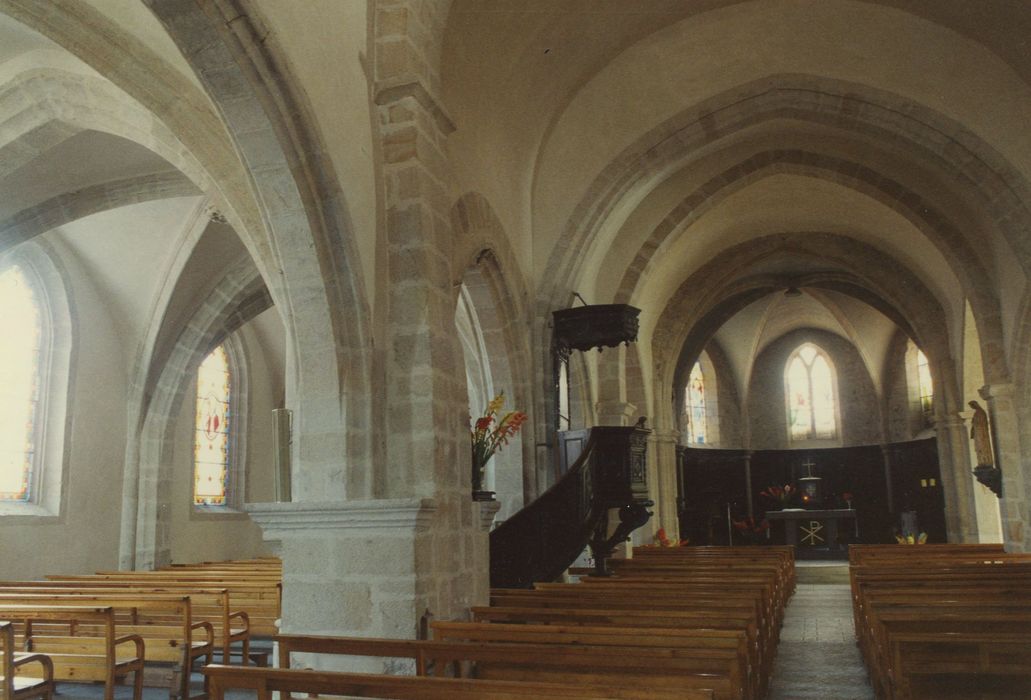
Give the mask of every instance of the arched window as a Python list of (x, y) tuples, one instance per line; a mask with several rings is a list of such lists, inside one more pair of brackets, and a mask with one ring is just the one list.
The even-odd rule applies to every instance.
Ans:
[(933, 416), (933, 385), (928, 360), (924, 353), (918, 349), (917, 352), (917, 376), (919, 391), (919, 398), (921, 409), (925, 422), (928, 424)]
[(788, 415), (789, 434), (792, 441), (819, 439), (834, 439), (837, 435), (837, 407), (834, 372), (825, 354), (813, 344), (807, 343), (799, 347), (788, 360), (785, 373)]
[(706, 444), (707, 429), (705, 386), (700, 362), (696, 362), (690, 375), (685, 397), (685, 407), (687, 415), (688, 444)]
[(224, 346), (220, 345), (211, 352), (198, 368), (197, 379), (196, 416), (194, 452), (194, 485), (193, 502), (195, 506), (227, 506), (230, 483), (231, 433), (234, 417), (230, 408), (232, 396), (232, 377), (228, 355)]
[(479, 318), (469, 290), (463, 282), (460, 288), (456, 309), (455, 324), (462, 347), (470, 412), (470, 416), (479, 416), (495, 394), (488, 355)]
[(0, 272), (0, 317), (3, 331), (0, 335), (0, 501), (27, 502), (34, 498), (33, 492), (37, 459), (40, 416), (38, 409), (43, 382), (42, 365), (45, 330), (40, 306), (34, 290), (20, 267), (13, 264)]

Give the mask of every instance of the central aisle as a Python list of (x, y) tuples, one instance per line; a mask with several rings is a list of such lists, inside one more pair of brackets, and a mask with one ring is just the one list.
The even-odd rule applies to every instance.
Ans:
[(874, 696), (854, 636), (849, 586), (840, 584), (800, 584), (788, 604), (773, 670), (769, 700), (873, 700)]

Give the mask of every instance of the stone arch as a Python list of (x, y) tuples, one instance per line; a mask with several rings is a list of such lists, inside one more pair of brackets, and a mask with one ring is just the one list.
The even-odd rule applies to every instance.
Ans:
[[(171, 502), (170, 488), (175, 425), (183, 399), (197, 367), (207, 354), (229, 334), (271, 306), (272, 300), (262, 278), (249, 259), (245, 258), (234, 264), (201, 305), (177, 339), (167, 359), (160, 368), (151, 368), (157, 377), (149, 401), (138, 412), (142, 419), (138, 455), (139, 465), (135, 496), (135, 533), (132, 545), (132, 565), (136, 568), (151, 568), (168, 563), (170, 538), (168, 517), (160, 510), (160, 504)], [(123, 542), (123, 559), (127, 542)]]
[(996, 347), (991, 366), (992, 376), (1007, 376), (999, 301), (983, 282), (989, 278), (988, 271), (977, 261), (978, 253), (968, 243), (961, 232), (916, 193), (860, 164), (805, 151), (768, 151), (751, 157), (725, 170), (682, 200), (655, 230), (649, 240), (643, 245), (625, 275), (616, 298), (617, 302), (629, 300), (640, 281), (645, 277), (664, 241), (731, 194), (762, 178), (786, 172), (831, 180), (860, 191), (895, 209), (933, 241), (948, 261), (967, 291), (978, 318), (983, 319), (989, 337), (982, 340), (986, 347)]
[[(500, 223), (486, 199), (477, 193), (468, 193), (457, 201), (451, 211), (452, 224), (457, 234), (453, 271), (454, 285), (464, 285), (476, 310), (496, 390), (505, 390), (510, 399), (505, 408), (523, 410), (529, 413), (532, 391), (529, 379), (530, 356), (529, 343), (522, 329), (526, 327), (525, 293), (514, 257)], [(503, 519), (513, 514), (537, 495), (538, 476), (533, 466), (534, 427), (531, 419), (510, 445), (508, 451), (497, 454), (495, 461), (503, 489), (498, 489), (498, 498), (503, 502), (499, 517)]]
[[(858, 163), (817, 153), (798, 150), (778, 150), (757, 153), (721, 172), (680, 201), (658, 226), (640, 249), (625, 273), (616, 296), (617, 303), (631, 298), (641, 279), (645, 278), (664, 242), (733, 194), (764, 178), (777, 174), (794, 174), (828, 180), (859, 191), (898, 211), (934, 242), (956, 271), (957, 276), (969, 286), (987, 277), (987, 270), (977, 262), (978, 253), (966, 240), (958, 229), (944, 221), (944, 217), (916, 193), (879, 173)], [(972, 260), (969, 271), (961, 268), (963, 260)], [(936, 226), (927, 222), (941, 222)]]
[[(270, 292), (289, 313), (285, 315), (290, 358), (288, 402), (295, 406), (296, 456), (310, 478), (295, 495), (300, 498), (368, 494), (372, 475), (354, 468), (341, 477), (340, 454), (348, 455), (350, 464), (368, 465), (371, 452), (367, 360), (368, 314), (358, 270), (352, 268), (353, 252), (343, 198), (302, 103), (284, 92), (286, 68), (271, 58), (276, 49), (255, 27), (242, 5), (231, 2), (205, 5), (154, 0), (148, 3), (208, 89), (206, 96), (146, 46), (81, 0), (2, 0), (1, 10), (67, 49), (127, 93), (168, 127), (208, 173), (218, 195), (218, 208), (241, 234), (266, 280)], [(327, 367), (339, 380), (325, 382)], [(210, 107), (211, 101), (221, 110), (218, 116)]]
[(4, 221), (0, 221), (0, 250), (8, 249), (22, 242), (71, 222), (102, 211), (153, 200), (177, 197), (196, 196), (200, 193), (191, 181), (177, 173), (129, 178), (103, 183), (51, 198), (36, 206), (24, 210)]
[[(282, 51), (268, 31), (252, 2), (232, 0), (211, 4), (147, 0), (148, 4), (202, 81), (247, 169), (264, 225), (271, 234), (283, 274), (283, 298), (292, 366), (288, 371), (288, 401), (295, 409), (296, 456), (306, 478), (293, 491), (299, 500), (372, 495), (375, 472), (350, 467), (340, 479), (339, 455), (348, 455), (350, 465), (368, 465), (371, 454), (371, 399), (368, 386), (368, 309), (343, 192), (306, 99), (295, 87)], [(327, 367), (333, 368), (336, 382), (325, 382)], [(328, 340), (323, 329), (331, 329)]]
[(10, 78), (0, 96), (0, 113), (4, 118), (4, 126), (0, 133), (0, 143), (6, 149), (16, 149), (21, 155), (20, 161), (25, 161), (81, 131), (94, 130), (111, 134), (136, 143), (155, 153), (188, 178), (201, 190), (209, 189), (211, 182), (205, 168), (166, 123), (130, 96), (101, 77), (74, 72), (70, 67), (50, 66), (25, 70)]
[[(929, 357), (939, 366), (935, 376), (942, 376), (943, 397), (955, 405), (958, 394), (955, 379), (944, 372), (942, 361), (951, 357), (943, 311), (935, 298), (918, 279), (891, 257), (855, 240), (832, 234), (775, 234), (737, 245), (720, 254), (689, 277), (671, 298), (657, 323), (655, 334), (662, 342), (652, 341), (656, 351), (656, 365), (666, 367), (668, 374), (660, 380), (663, 385), (680, 385), (687, 361), (698, 355), (707, 339), (731, 316), (746, 305), (775, 290), (793, 286), (807, 286), (831, 289), (854, 297), (876, 308), (924, 345)], [(784, 250), (794, 255), (808, 255), (833, 264), (839, 272), (825, 272), (790, 278), (752, 276), (734, 281), (734, 272), (743, 273), (758, 261)], [(855, 260), (868, 261), (857, 268)], [(706, 290), (700, 296), (696, 290)]]
[[(1031, 212), (1026, 204), (1031, 190), (1025, 178), (996, 151), (953, 120), (899, 96), (862, 85), (804, 75), (778, 75), (762, 78), (699, 103), (644, 134), (600, 172), (572, 213), (547, 266), (542, 298), (559, 300), (579, 276), (579, 261), (617, 206), (659, 174), (668, 171), (694, 151), (740, 131), (774, 119), (796, 119), (846, 129), (888, 143), (895, 152), (905, 151), (924, 162), (932, 163), (980, 197), (988, 217), (1014, 249), (1026, 271), (1031, 268)], [(1008, 376), (1003, 345), (985, 345), (986, 374)], [(984, 334), (1001, 341), (1001, 319), (995, 314), (985, 316), (981, 322), (999, 331)], [(924, 222), (937, 226), (946, 222), (939, 216)]]

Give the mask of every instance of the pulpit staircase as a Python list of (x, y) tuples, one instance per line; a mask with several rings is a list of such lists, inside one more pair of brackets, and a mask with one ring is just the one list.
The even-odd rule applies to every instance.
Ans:
[[(648, 499), (646, 456), (647, 437), (650, 431), (638, 426), (628, 427), (600, 426), (582, 432), (582, 451), (555, 484), (538, 498), (490, 533), (490, 568), (491, 586), (497, 588), (529, 588), (534, 582), (556, 580), (589, 545), (598, 573), (604, 573), (606, 561), (616, 545), (625, 540), (629, 533), (646, 523), (651, 515), (648, 508), (654, 504)], [(610, 515), (618, 509), (619, 524), (610, 532)]]

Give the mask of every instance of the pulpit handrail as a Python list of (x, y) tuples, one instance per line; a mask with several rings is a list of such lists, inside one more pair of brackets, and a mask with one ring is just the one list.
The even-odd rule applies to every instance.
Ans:
[(595, 471), (593, 466), (598, 434), (592, 429), (580, 456), (562, 477), (539, 497), (503, 523), (490, 534), (491, 586), (497, 588), (529, 588), (535, 581), (552, 581), (572, 564), (584, 549), (604, 511), (595, 505), (594, 493)]

